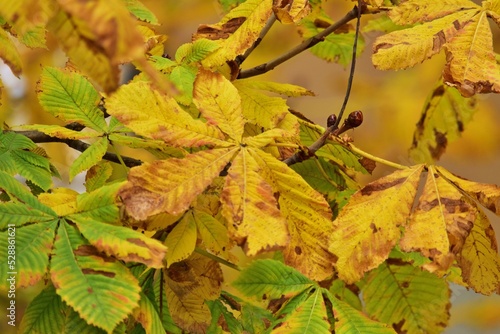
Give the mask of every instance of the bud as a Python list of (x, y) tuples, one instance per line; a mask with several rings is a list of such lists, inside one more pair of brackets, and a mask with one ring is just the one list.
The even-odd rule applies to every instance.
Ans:
[(331, 126), (335, 125), (335, 124), (337, 120), (337, 116), (334, 114), (330, 114), (332, 115), (328, 116), (327, 121), (327, 127), (331, 127)]
[(351, 128), (355, 128), (361, 125), (363, 121), (363, 114), (361, 111), (357, 110), (358, 111), (354, 111), (349, 114), (347, 119), (346, 122)]

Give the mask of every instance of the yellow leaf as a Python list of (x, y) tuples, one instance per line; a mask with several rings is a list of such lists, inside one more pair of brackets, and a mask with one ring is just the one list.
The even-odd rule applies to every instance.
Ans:
[(479, 209), (474, 225), (465, 241), (462, 251), (456, 260), (462, 271), (463, 280), (475, 291), (487, 295), (500, 292), (500, 259), (494, 231), (485, 214)]
[(21, 75), (22, 69), (22, 65), (20, 55), (17, 49), (7, 33), (2, 29), (0, 29), (0, 45), (2, 46), (0, 49), (0, 57), (9, 67), (14, 74), (18, 77)]
[(476, 215), (477, 209), (466, 201), (462, 193), (457, 190), (452, 184), (438, 174), (432, 165), (430, 165), (425, 186), (417, 208), (410, 219), (400, 242), (401, 248), (406, 251), (418, 251), (435, 262), (432, 266), (427, 266), (428, 270), (433, 270), (437, 267), (446, 270), (452, 264), (456, 254), (461, 251), (466, 238), (470, 231)]
[(413, 143), (409, 153), (411, 158), (418, 163), (433, 163), (441, 157), (445, 150), (448, 143), (458, 138), (464, 130), (464, 126), (470, 122), (475, 111), (476, 99), (472, 98), (465, 98), (456, 90), (440, 82), (432, 92), (424, 107), (413, 138)]
[(197, 230), (193, 212), (189, 210), (169, 233), (165, 241), (168, 251), (166, 255), (167, 264), (167, 268), (171, 266), (174, 263), (187, 259), (193, 252), (196, 246), (197, 234)]
[(497, 215), (500, 215), (500, 186), (491, 184), (481, 183), (470, 181), (463, 178), (457, 176), (451, 173), (445, 169), (441, 167), (436, 167), (437, 171), (448, 180), (470, 196), (476, 200), (489, 210)]
[(241, 101), (237, 89), (232, 85), (230, 81), (220, 74), (205, 70), (200, 70), (195, 80), (193, 92), (193, 102), (207, 120), (209, 125), (215, 125), (219, 128), (231, 138), (237, 142), (241, 141), (245, 122), (242, 115), (241, 106)]
[(441, 49), (444, 43), (448, 42), (456, 35), (458, 30), (463, 28), (479, 10), (469, 10), (454, 13), (424, 24), (407, 29), (395, 31), (377, 38), (373, 46), (373, 52), (372, 61), (376, 68), (383, 70), (398, 70), (412, 67), (437, 54)]
[(469, 0), (442, 0), (438, 1), (434, 0), (411, 0), (400, 3), (389, 12), (389, 16), (393, 22), (399, 25), (405, 25), (414, 24), (420, 22), (428, 22), (465, 9), (470, 9), (479, 8), (479, 6)]
[(119, 73), (118, 64), (113, 64), (106, 54), (88, 38), (84, 31), (79, 29), (75, 19), (61, 9), (59, 9), (55, 15), (49, 22), (47, 26), (48, 30), (53, 33), (69, 57), (71, 61), (77, 65), (79, 69), (94, 80), (107, 92), (115, 90), (118, 85), (119, 79)]
[(289, 133), (285, 130), (276, 128), (261, 133), (254, 136), (247, 137), (243, 138), (243, 143), (250, 146), (257, 148), (264, 147), (274, 142), (278, 139), (283, 138), (289, 136)]
[(219, 296), (223, 279), (222, 272), (218, 263), (196, 253), (194, 253), (189, 259), (174, 264), (165, 270), (166, 278), (165, 285), (165, 289), (168, 306), (175, 323), (189, 333), (205, 333), (211, 321), (211, 317), (210, 310), (204, 301), (216, 299)]
[(14, 26), (17, 33), (23, 35), (37, 26), (42, 26), (46, 24), (48, 20), (53, 14), (53, 0), (3, 0), (0, 9), (0, 16)]
[(209, 250), (213, 253), (217, 255), (222, 255), (223, 257), (227, 257), (227, 253), (230, 247), (229, 242), (228, 232), (226, 226), (218, 220), (211, 215), (202, 211), (195, 209), (193, 213), (200, 239), (201, 239), (205, 248)]
[(390, 252), (400, 238), (400, 228), (405, 222), (409, 215), (416, 194), (417, 188), (424, 165), (418, 165), (407, 169), (397, 171), (387, 176), (372, 182), (354, 194), (335, 220), (330, 242), (329, 250), (338, 257), (336, 264), (339, 277), (348, 283), (354, 283), (363, 277), (364, 273), (376, 267), (388, 258)]
[(89, 0), (85, 1), (71, 0), (57, 0), (62, 8), (75, 24), (79, 31), (99, 47), (110, 60), (113, 65), (133, 60), (143, 55), (143, 41), (142, 37), (136, 28), (136, 20), (135, 22), (121, 0)]
[(311, 12), (311, 6), (308, 0), (291, 1), (285, 0), (273, 0), (273, 11), (277, 19), (282, 23), (286, 24), (290, 24), (297, 23), (305, 17)]
[[(286, 130), (294, 130), (294, 132), (298, 131), (298, 123), (294, 117), (290, 120), (286, 119), (289, 114), (288, 107), (285, 99), (278, 97), (271, 97), (266, 95), (254, 88), (252, 82), (248, 80), (239, 80), (233, 83), (238, 90), (242, 101), (243, 114), (249, 123), (258, 125), (267, 129), (272, 129), (278, 126)], [(285, 121), (289, 124), (287, 127), (282, 126)]]
[(290, 237), (290, 241), (286, 246), (283, 252), (286, 263), (295, 268), (310, 278), (316, 280), (322, 280), (332, 275), (334, 257), (328, 250), (328, 239), (333, 232), (332, 213), (328, 204), (321, 194), (316, 191), (298, 174), (285, 164), (261, 150), (249, 149), (248, 151), (260, 167), (259, 173), (266, 182), (271, 185), (277, 197), (281, 214), (285, 217)]
[(238, 85), (253, 89), (266, 91), (287, 96), (291, 97), (306, 96), (314, 96), (315, 94), (311, 91), (302, 87), (296, 85), (284, 83), (280, 83), (269, 81), (263, 81), (251, 79), (240, 79), (234, 84)]
[(229, 232), (231, 236), (239, 245), (243, 247), (247, 255), (254, 256), (264, 251), (281, 250), (288, 243), (289, 237), (285, 219), (278, 208), (278, 203), (274, 195), (272, 187), (259, 173), (261, 168), (246, 148), (242, 148), (231, 164), (221, 196), (221, 200), (223, 205), (222, 214), (227, 219)]
[(175, 215), (188, 209), (191, 203), (219, 174), (231, 160), (238, 148), (224, 148), (202, 151), (188, 155), (182, 159), (174, 158), (152, 162), (131, 169), (128, 175), (128, 183), (120, 190), (119, 195), (122, 199), (128, 214), (135, 219), (142, 220), (159, 213), (165, 212)]
[(500, 72), (495, 57), (493, 49), (492, 33), (488, 21), (487, 13), (483, 11), (475, 17), (475, 20), (468, 24), (456, 34), (452, 42), (445, 46), (448, 61), (443, 72), (443, 78), (447, 84), (457, 87), (463, 96), (469, 97), (477, 93), (500, 92)]
[(201, 63), (206, 67), (216, 67), (225, 64), (226, 61), (236, 59), (236, 57), (243, 54), (257, 39), (262, 29), (272, 13), (272, 3), (269, 1), (255, 0), (248, 0), (232, 10), (218, 23), (214, 25), (203, 25), (199, 27), (197, 32), (192, 39), (206, 38), (216, 40), (220, 43), (221, 47), (204, 59)]
[(72, 189), (64, 188), (56, 188), (52, 189), (51, 193), (43, 193), (38, 196), (38, 200), (42, 203), (52, 208), (56, 212), (58, 216), (63, 216), (71, 214), (76, 213), (77, 209), (77, 205), (76, 200), (78, 193)]
[(194, 119), (186, 112), (182, 109), (172, 97), (166, 96), (155, 90), (146, 82), (134, 82), (120, 87), (117, 91), (106, 100), (106, 104), (107, 112), (115, 117), (122, 123), (140, 135), (155, 139), (161, 139), (171, 145), (178, 147), (187, 146), (192, 147), (196, 147), (208, 145), (227, 146), (232, 145), (224, 140), (224, 135), (217, 127), (211, 126), (199, 120)]

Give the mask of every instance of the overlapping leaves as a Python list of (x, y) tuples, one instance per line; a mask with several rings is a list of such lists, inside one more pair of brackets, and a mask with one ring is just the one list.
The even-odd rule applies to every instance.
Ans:
[[(143, 5), (137, 0), (124, 3), (118, 0), (106, 1), (95, 0), (83, 3), (72, 1), (59, 1), (51, 0), (35, 1), (31, 0), (9, 1), (0, 10), (0, 14), (12, 28), (8, 31), (22, 43), (29, 47), (44, 47), (46, 30), (50, 31), (57, 39), (73, 63), (77, 65), (82, 71), (91, 77), (107, 92), (114, 90), (118, 86), (119, 74), (118, 64), (138, 59), (144, 55), (144, 39), (137, 27), (137, 22), (130, 16), (131, 11), (138, 19), (152, 23), (156, 22), (154, 15)], [(17, 52), (8, 39), (3, 29), (0, 33), (0, 39), (4, 39), (8, 48), (2, 48), (0, 55), (9, 65), (17, 76), (21, 73), (21, 65)]]
[(271, 300), (278, 300), (278, 309), (274, 309), (275, 321), (271, 325), (272, 333), (305, 333), (309, 332), (320, 333), (370, 333), (395, 333), (389, 326), (372, 320), (355, 308), (332, 295), (328, 290), (319, 287), (317, 283), (312, 281), (294, 269), (286, 266), (276, 260), (257, 260), (244, 270), (233, 284), (244, 296), (260, 298), (264, 295)]
[(347, 282), (354, 282), (363, 277), (364, 273), (377, 267), (387, 259), (393, 247), (399, 244), (403, 251), (417, 251), (430, 260), (424, 267), (431, 271), (446, 271), (453, 265), (457, 265), (462, 271), (462, 277), (467, 285), (479, 293), (490, 294), (499, 290), (500, 264), (497, 246), (492, 228), (477, 202), (499, 215), (500, 187), (467, 181), (452, 174), (442, 167), (428, 166), (426, 180), (416, 208), (412, 210), (419, 182), (424, 169), (423, 164), (402, 170), (398, 171), (369, 184), (353, 195), (334, 223), (335, 229), (331, 238), (330, 251), (338, 257), (336, 265), (340, 277)]
[(456, 87), (463, 96), (469, 97), (477, 93), (500, 92), (500, 74), (493, 49), (491, 29), (487, 18), (491, 18), (498, 24), (500, 20), (500, 4), (498, 0), (482, 1), (482, 7), (469, 0), (434, 1), (430, 0), (411, 0), (400, 4), (388, 14), (395, 23), (400, 25), (422, 23), (410, 28), (392, 32), (377, 39), (374, 45), (373, 64), (380, 69), (403, 69), (411, 67), (426, 60), (439, 52), (444, 48), (447, 60), (443, 73), (443, 78), (446, 84)]
[[(0, 204), (1, 237), (0, 242), (7, 249), (7, 222), (16, 226), (16, 268), (10, 268), (18, 273), (16, 283), (20, 288), (35, 284), (45, 276), (49, 275), (58, 295), (88, 323), (104, 329), (109, 332), (135, 308), (139, 299), (139, 288), (137, 280), (119, 260), (130, 262), (140, 262), (152, 267), (160, 267), (167, 248), (159, 242), (127, 228), (112, 225), (118, 220), (118, 209), (115, 203), (115, 199), (120, 183), (104, 186), (90, 193), (78, 194), (72, 191), (62, 189), (40, 195), (38, 199), (30, 193), (16, 180), (4, 172), (0, 172), (1, 189), (15, 201)], [(2, 271), (2, 280), (5, 285), (7, 271)], [(3, 264), (7, 269), (7, 258), (2, 258)], [(123, 302), (117, 304), (117, 299)]]
[[(205, 70), (200, 70), (193, 87), (193, 101), (203, 119), (194, 119), (178, 105), (174, 99), (157, 92), (144, 82), (137, 82), (124, 86), (106, 101), (107, 111), (137, 133), (151, 138), (164, 140), (166, 144), (179, 147), (208, 148), (203, 150), (196, 150), (182, 158), (173, 158), (149, 163), (131, 170), (128, 177), (129, 182), (121, 189), (120, 194), (129, 215), (136, 219), (143, 220), (153, 215), (164, 212), (175, 215), (187, 211), (197, 197), (227, 168), (227, 174), (221, 196), (223, 217), (228, 221), (229, 235), (252, 256), (267, 250), (284, 250), (286, 261), (311, 277), (321, 279), (330, 275), (332, 258), (325, 246), (328, 236), (331, 232), (331, 211), (323, 197), (315, 191), (296, 173), (263, 149), (269, 147), (278, 140), (297, 140), (292, 137), (284, 137), (284, 133), (279, 124), (266, 123), (268, 131), (246, 134), (245, 104), (243, 105), (237, 88), (221, 75)], [(291, 86), (277, 87), (273, 89), (297, 90)]]

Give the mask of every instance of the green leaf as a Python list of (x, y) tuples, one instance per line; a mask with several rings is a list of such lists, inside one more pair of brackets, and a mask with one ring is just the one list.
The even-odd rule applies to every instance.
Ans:
[(293, 268), (274, 260), (267, 259), (263, 260), (255, 260), (246, 268), (241, 272), (239, 277), (232, 284), (242, 293), (247, 296), (259, 297), (260, 299), (264, 294), (269, 298), (278, 298), (283, 295), (296, 294), (312, 286), (315, 283), (303, 275)]
[(174, 263), (187, 259), (193, 252), (196, 246), (197, 234), (197, 230), (194, 216), (192, 211), (188, 211), (167, 236), (165, 243), (169, 250), (166, 256), (167, 266), (168, 267)]
[(89, 193), (100, 188), (104, 186), (104, 185), (111, 175), (113, 171), (113, 168), (109, 162), (105, 161), (101, 161), (89, 169), (86, 175), (85, 182), (86, 191)]
[(229, 330), (229, 333), (233, 334), (243, 333), (243, 327), (234, 316), (219, 299), (212, 301), (208, 301), (206, 302), (210, 310), (212, 318), (210, 325), (207, 330), (207, 333), (216, 333), (217, 329), (226, 328)]
[[(352, 61), (352, 47), (354, 42), (355, 34), (354, 32), (336, 32), (325, 37), (323, 41), (313, 46), (310, 50), (316, 56), (329, 62), (335, 62), (340, 64), (346, 66)], [(333, 23), (332, 19), (323, 11), (322, 11), (312, 17), (310, 16), (301, 22), (301, 26), (303, 33), (303, 38), (306, 39), (311, 37), (317, 34)], [(356, 54), (358, 57), (364, 49), (364, 41), (361, 35), (359, 36)]]
[(36, 144), (26, 137), (22, 135), (12, 132), (0, 132), (0, 169), (12, 175), (18, 174), (30, 181), (45, 191), (52, 185), (52, 174), (51, 165), (48, 159), (44, 156), (35, 153), (37, 148)]
[(39, 202), (39, 200), (28, 191), (12, 176), (0, 170), (0, 188), (7, 192), (10, 196), (12, 195), (30, 207), (36, 209), (45, 213), (52, 216), (57, 216), (55, 212), (50, 208), (46, 206)]
[(76, 199), (77, 205), (77, 213), (71, 216), (71, 218), (76, 220), (80, 217), (88, 218), (105, 223), (117, 223), (119, 216), (119, 210), (116, 203), (116, 195), (119, 189), (123, 184), (123, 182), (116, 182), (118, 183), (109, 184), (101, 187), (91, 192), (79, 194)]
[(180, 328), (176, 325), (170, 313), (169, 306), (166, 302), (167, 298), (164, 286), (165, 282), (164, 274), (163, 270), (158, 270), (155, 274), (153, 285), (154, 301), (160, 315), (162, 323), (164, 328), (168, 333), (177, 334), (181, 334), (182, 332)]
[(158, 21), (156, 17), (153, 12), (152, 12), (138, 0), (123, 0), (125, 3), (125, 5), (130, 12), (137, 18), (142, 21), (148, 22), (148, 23), (156, 25), (158, 24)]
[(217, 42), (204, 38), (199, 39), (192, 43), (187, 43), (180, 46), (176, 52), (175, 56), (175, 60), (179, 63), (188, 63), (200, 61), (220, 47)]
[(8, 250), (14, 251), (15, 263), (10, 262), (14, 259), (4, 256), (0, 259), (0, 264), (4, 269), (0, 271), (0, 288), (6, 288), (8, 283), (7, 279), (12, 275), (11, 272), (17, 272), (15, 283), (17, 287), (26, 287), (34, 284), (41, 280), (46, 273), (49, 265), (49, 255), (52, 249), (57, 220), (53, 219), (52, 221), (7, 229), (0, 233), (0, 247), (5, 250), (6, 256)]
[(182, 65), (180, 66), (176, 66), (172, 71), (169, 78), (175, 85), (179, 90), (180, 94), (175, 97), (178, 102), (183, 105), (189, 106), (192, 102), (193, 96), (193, 87), (196, 76), (198, 69), (191, 66)]
[(19, 333), (26, 334), (60, 333), (69, 334), (76, 333), (89, 334), (101, 334), (105, 332), (93, 326), (89, 325), (82, 319), (78, 315), (73, 309), (65, 304), (57, 294), (52, 284), (43, 289), (31, 302), (27, 308), (20, 324)]
[(104, 132), (107, 128), (102, 111), (98, 108), (101, 98), (99, 94), (86, 78), (79, 74), (54, 68), (46, 67), (42, 72), (38, 94), (40, 103), (45, 110), (68, 123), (77, 122), (82, 124), (99, 132)]
[(65, 302), (71, 306), (89, 323), (110, 332), (138, 305), (140, 288), (136, 279), (121, 263), (110, 257), (104, 257), (92, 246), (87, 243), (76, 229), (63, 220), (60, 225), (58, 231), (51, 262), (51, 278), (57, 292)]
[(411, 333), (415, 332), (430, 333), (441, 332), (448, 323), (449, 314), (448, 310), (450, 306), (449, 301), (450, 291), (445, 281), (430, 273), (397, 260), (392, 263), (390, 259), (368, 275), (366, 284), (363, 289), (362, 295), (367, 313), (382, 322), (393, 325), (399, 331)]
[(70, 168), (70, 182), (79, 173), (88, 169), (97, 164), (102, 158), (107, 151), (108, 147), (108, 139), (105, 137), (101, 137), (83, 152), (73, 163)]
[(333, 297), (327, 289), (322, 289), (323, 295), (328, 299), (332, 306), (336, 321), (335, 324), (335, 334), (363, 334), (367, 333), (374, 334), (396, 334), (396, 332), (387, 324), (374, 321), (358, 310), (346, 303)]
[(44, 222), (49, 221), (54, 219), (55, 217), (46, 213), (42, 211), (30, 208), (24, 204), (20, 203), (15, 203), (11, 202), (3, 203), (0, 202), (0, 229), (5, 229), (8, 225), (13, 224), (19, 227), (27, 223)]
[(287, 316), (285, 321), (282, 322), (279, 326), (274, 328), (272, 332), (277, 334), (280, 333), (300, 334), (305, 333), (330, 333), (330, 325), (328, 321), (325, 303), (322, 295), (321, 290), (317, 289), (311, 293), (305, 301)]

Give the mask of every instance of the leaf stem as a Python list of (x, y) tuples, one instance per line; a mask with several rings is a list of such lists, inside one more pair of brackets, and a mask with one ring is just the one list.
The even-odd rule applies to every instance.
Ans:
[(241, 267), (240, 269), (237, 265), (230, 262), (226, 260), (208, 252), (205, 250), (198, 247), (196, 247), (194, 251), (201, 255), (202, 255), (211, 259), (217, 262), (235, 270), (240, 271), (241, 271)]
[(399, 169), (406, 169), (410, 167), (403, 165), (390, 161), (384, 159), (373, 155), (366, 152), (353, 145), (352, 143), (344, 143), (344, 144), (347, 148), (353, 152), (358, 154), (369, 159), (394, 168)]
[(115, 152), (116, 155), (120, 163), (124, 168), (126, 175), (128, 171), (128, 168), (124, 161), (119, 153), (119, 152), (115, 146), (113, 144), (109, 138), (108, 139), (109, 144)]
[(304, 51), (323, 41), (325, 37), (332, 33), (345, 24), (354, 19), (358, 16), (358, 7), (355, 7), (345, 15), (345, 16), (314, 36), (304, 41), (300, 44), (285, 53), (270, 61), (259, 65), (250, 69), (244, 70), (241, 71), (238, 77), (239, 79), (251, 77), (263, 74), (273, 69), (277, 66), (283, 63)]

